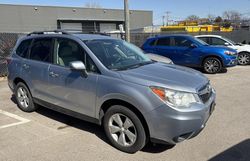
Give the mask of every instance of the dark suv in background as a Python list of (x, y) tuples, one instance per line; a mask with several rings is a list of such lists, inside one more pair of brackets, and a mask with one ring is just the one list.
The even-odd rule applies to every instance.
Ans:
[(231, 67), (237, 65), (237, 54), (236, 50), (226, 47), (220, 47), (210, 46), (206, 43), (199, 39), (189, 35), (169, 35), (165, 36), (158, 36), (147, 39), (145, 43), (143, 44), (142, 49), (147, 53), (152, 53), (167, 57), (172, 60), (174, 64), (186, 66), (190, 67), (203, 68), (205, 72), (213, 74), (220, 72), (224, 68)]

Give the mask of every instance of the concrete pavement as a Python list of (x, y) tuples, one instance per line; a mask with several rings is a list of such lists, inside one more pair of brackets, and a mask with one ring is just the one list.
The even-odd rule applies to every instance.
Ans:
[[(37, 112), (31, 113), (25, 113), (19, 110), (5, 80), (0, 82), (0, 110), (7, 112), (30, 121), (5, 128), (0, 128), (0, 161), (79, 161), (92, 160), (129, 161), (148, 160), (153, 161), (160, 160), (164, 161), (168, 160), (173, 161), (177, 160), (192, 161), (201, 161), (205, 160), (218, 161), (224, 160), (229, 161), (241, 160), (244, 161), (250, 160), (250, 66), (245, 67), (239, 66), (234, 68), (230, 68), (227, 73), (212, 75), (208, 75), (217, 92), (217, 106), (206, 127), (197, 137), (179, 144), (172, 148), (162, 145), (148, 146), (141, 151), (134, 154), (127, 154), (119, 151), (112, 147), (108, 142), (101, 127), (96, 125), (73, 118), (41, 107)], [(19, 122), (17, 118), (0, 113), (0, 127)]]

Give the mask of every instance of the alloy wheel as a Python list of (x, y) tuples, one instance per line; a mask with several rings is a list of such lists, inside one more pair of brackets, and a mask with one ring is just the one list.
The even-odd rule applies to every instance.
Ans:
[(17, 91), (17, 98), (20, 105), (24, 108), (28, 108), (30, 102), (29, 99), (27, 91), (22, 87), (19, 87)]
[(220, 68), (220, 64), (217, 60), (213, 59), (211, 59), (207, 61), (204, 65), (205, 70), (209, 73), (214, 73), (218, 72)]
[(119, 113), (116, 113), (110, 117), (108, 125), (109, 129), (109, 131), (114, 141), (115, 141), (120, 145), (126, 147), (132, 146), (135, 142), (137, 138), (137, 132), (135, 126), (131, 120), (131, 119), (124, 115)]
[(239, 54), (238, 59), (239, 64), (241, 65), (245, 65), (249, 64), (250, 60), (250, 55), (246, 53), (241, 53), (243, 54)]

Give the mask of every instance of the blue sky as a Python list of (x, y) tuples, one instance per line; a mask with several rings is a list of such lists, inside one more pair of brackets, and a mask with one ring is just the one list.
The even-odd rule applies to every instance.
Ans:
[[(152, 10), (154, 13), (154, 24), (162, 24), (162, 17), (166, 11), (171, 11), (170, 19), (179, 20), (185, 18), (189, 15), (194, 14), (200, 17), (205, 17), (209, 14), (217, 15), (221, 15), (225, 10), (234, 10), (238, 11), (246, 16), (250, 17), (250, 0), (192, 0), (129, 0), (130, 4), (130, 9)], [(0, 0), (0, 3), (15, 4), (41, 5), (67, 6), (83, 7), (87, 2), (93, 2), (99, 4), (104, 8), (116, 8), (120, 9), (123, 8), (123, 0), (11, 0), (13, 1), (5, 0)]]

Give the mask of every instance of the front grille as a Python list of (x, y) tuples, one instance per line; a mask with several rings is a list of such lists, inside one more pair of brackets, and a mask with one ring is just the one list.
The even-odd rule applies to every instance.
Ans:
[(203, 103), (206, 103), (210, 98), (212, 94), (212, 88), (210, 84), (209, 84), (205, 86), (199, 91), (199, 96)]

